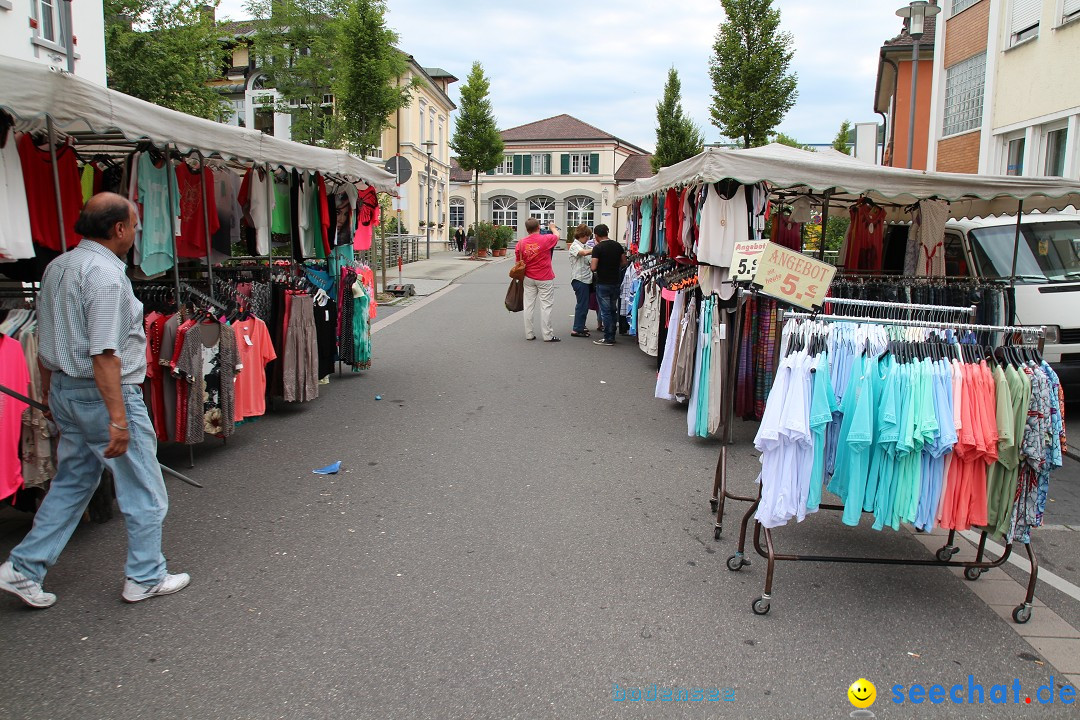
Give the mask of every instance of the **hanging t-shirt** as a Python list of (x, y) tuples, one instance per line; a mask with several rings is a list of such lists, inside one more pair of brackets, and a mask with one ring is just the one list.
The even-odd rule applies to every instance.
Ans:
[(289, 235), (291, 234), (292, 214), (290, 195), (290, 187), (289, 172), (282, 175), (275, 173), (273, 186), (274, 204), (271, 223), (271, 233)]
[(271, 224), (270, 215), (277, 206), (276, 195), (272, 192), (268, 192), (266, 175), (265, 171), (257, 169), (250, 169), (244, 177), (238, 196), (238, 201), (241, 207), (246, 209), (247, 213), (245, 217), (248, 226), (255, 229), (255, 252), (259, 255), (268, 255), (270, 251), (271, 233)]
[(653, 213), (653, 206), (654, 200), (651, 196), (642, 199), (640, 209), (641, 222), (639, 246), (638, 251), (643, 254), (651, 253), (653, 248), (652, 237)]
[(242, 369), (236, 379), (235, 388), (235, 417), (237, 421), (249, 417), (265, 415), (266, 376), (265, 365), (277, 358), (268, 330), (264, 322), (255, 316), (250, 316), (247, 320), (237, 321), (232, 326)]
[[(28, 407), (25, 403), (8, 395), (0, 393), (0, 500), (7, 499), (23, 485), (22, 464), (19, 453), (23, 411)], [(29, 393), (30, 376), (22, 346), (12, 338), (0, 334), (0, 384), (25, 395)]]
[(212, 240), (212, 247), (215, 251), (225, 254), (231, 254), (233, 244), (241, 242), (241, 234), (240, 230), (242, 211), (238, 202), (239, 182), (236, 174), (226, 168), (215, 173), (214, 178), (214, 206), (217, 210), (218, 230), (213, 233)]
[(380, 222), (380, 209), (375, 189), (369, 186), (358, 193), (357, 226), (353, 243), (355, 251), (364, 251), (371, 248), (373, 232)]
[[(141, 231), (138, 256), (140, 267), (146, 275), (151, 276), (165, 271), (174, 265), (173, 227), (179, 229), (180, 199), (176, 180), (177, 175), (169, 170), (167, 160), (159, 168), (152, 159), (150, 153), (142, 153), (138, 158), (137, 175), (138, 201), (142, 208)], [(172, 206), (169, 202), (169, 187), (167, 183), (172, 183)]]
[[(62, 250), (56, 214), (56, 204), (51, 159), (48, 149), (42, 150), (35, 145), (30, 134), (22, 134), (18, 140), (18, 150), (26, 193), (26, 198), (33, 242), (56, 251)], [(67, 248), (71, 249), (79, 243), (80, 236), (75, 233), (74, 227), (82, 208), (82, 188), (74, 150), (69, 145), (60, 145), (56, 150), (61, 199)]]
[(666, 245), (670, 256), (675, 257), (683, 254), (682, 235), (682, 192), (675, 188), (670, 188), (667, 192), (665, 198), (665, 223), (664, 228)]
[(23, 172), (16, 141), (13, 133), (6, 137), (0, 137), (0, 206), (0, 253), (0, 261), (15, 260), (35, 257), (28, 206), (28, 198), (23, 177)]
[[(207, 244), (206, 221), (210, 223), (209, 232), (211, 236), (220, 228), (214, 188), (215, 179), (213, 171), (208, 166), (197, 172), (191, 170), (187, 163), (182, 162), (177, 165), (176, 173), (180, 200), (181, 233), (176, 240), (178, 256), (182, 258), (207, 258)], [(204, 184), (206, 201), (206, 216), (203, 207)]]
[(333, 227), (331, 231), (331, 246), (336, 247), (351, 244), (354, 237), (356, 221), (356, 211), (359, 195), (355, 185), (348, 183), (343, 183), (336, 188), (333, 195), (334, 205)]

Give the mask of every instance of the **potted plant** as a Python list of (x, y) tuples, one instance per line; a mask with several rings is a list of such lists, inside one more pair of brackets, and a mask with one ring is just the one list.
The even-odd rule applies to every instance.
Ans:
[(496, 236), (496, 228), (492, 224), (485, 222), (479, 222), (476, 227), (475, 233), (476, 251), (477, 257), (486, 257), (490, 248), (493, 246)]
[(496, 228), (497, 236), (497, 246), (499, 250), (499, 256), (506, 256), (509, 244), (513, 241), (515, 233), (513, 228), (508, 226), (501, 226)]

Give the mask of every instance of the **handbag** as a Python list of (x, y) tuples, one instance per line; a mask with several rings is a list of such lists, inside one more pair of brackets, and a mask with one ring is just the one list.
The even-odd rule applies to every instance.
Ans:
[(504, 303), (507, 310), (511, 312), (522, 312), (524, 309), (524, 291), (523, 280), (515, 278), (511, 280), (506, 294)]
[(509, 277), (516, 280), (524, 280), (526, 271), (526, 263), (522, 260), (518, 260), (512, 267), (509, 272)]

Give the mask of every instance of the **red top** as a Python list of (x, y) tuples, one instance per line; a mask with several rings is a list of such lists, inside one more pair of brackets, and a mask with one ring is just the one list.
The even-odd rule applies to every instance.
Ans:
[[(56, 251), (62, 251), (60, 237), (50, 155), (47, 148), (44, 150), (37, 148), (29, 134), (22, 134), (17, 144), (24, 180), (33, 242)], [(65, 144), (56, 149), (67, 249), (73, 249), (82, 238), (75, 233), (74, 227), (83, 206), (82, 188), (74, 150)]]
[(203, 212), (203, 193), (200, 180), (206, 185), (206, 195), (210, 235), (218, 231), (220, 225), (216, 206), (213, 171), (208, 167), (199, 172), (193, 172), (186, 163), (181, 162), (176, 169), (180, 201), (181, 223), (181, 234), (176, 239), (178, 257), (193, 258), (207, 258), (208, 236), (205, 231), (205, 220)]
[(673, 187), (666, 192), (664, 217), (665, 227), (665, 237), (669, 257), (676, 257), (685, 254), (682, 242), (682, 193)]
[(885, 213), (884, 209), (864, 202), (859, 202), (849, 208), (851, 218), (850, 237), (845, 267), (851, 269), (880, 271), (882, 266), (881, 250), (883, 246)]
[(525, 277), (540, 281), (553, 280), (555, 276), (552, 266), (552, 252), (559, 240), (559, 236), (554, 234), (544, 235), (537, 233), (524, 238), (517, 243), (515, 250), (515, 259), (526, 263)]
[(330, 231), (331, 224), (327, 196), (327, 190), (323, 176), (317, 172), (315, 176), (317, 183), (320, 221), (322, 232), (321, 236), (323, 245), (324, 255), (328, 256), (331, 254)]

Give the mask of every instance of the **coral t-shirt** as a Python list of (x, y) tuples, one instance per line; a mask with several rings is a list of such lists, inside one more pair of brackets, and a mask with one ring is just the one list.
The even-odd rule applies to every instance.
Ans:
[(265, 365), (277, 358), (265, 322), (253, 316), (243, 321), (236, 321), (232, 327), (235, 335), (240, 363), (243, 367), (236, 378), (235, 385), (234, 418), (238, 421), (248, 417), (265, 415), (266, 374)]
[[(7, 498), (16, 492), (23, 484), (22, 465), (19, 455), (19, 449), (22, 426), (22, 415), (27, 406), (24, 402), (8, 395), (0, 393), (0, 500)], [(22, 394), (29, 394), (30, 376), (22, 347), (18, 341), (0, 334), (0, 384)]]

